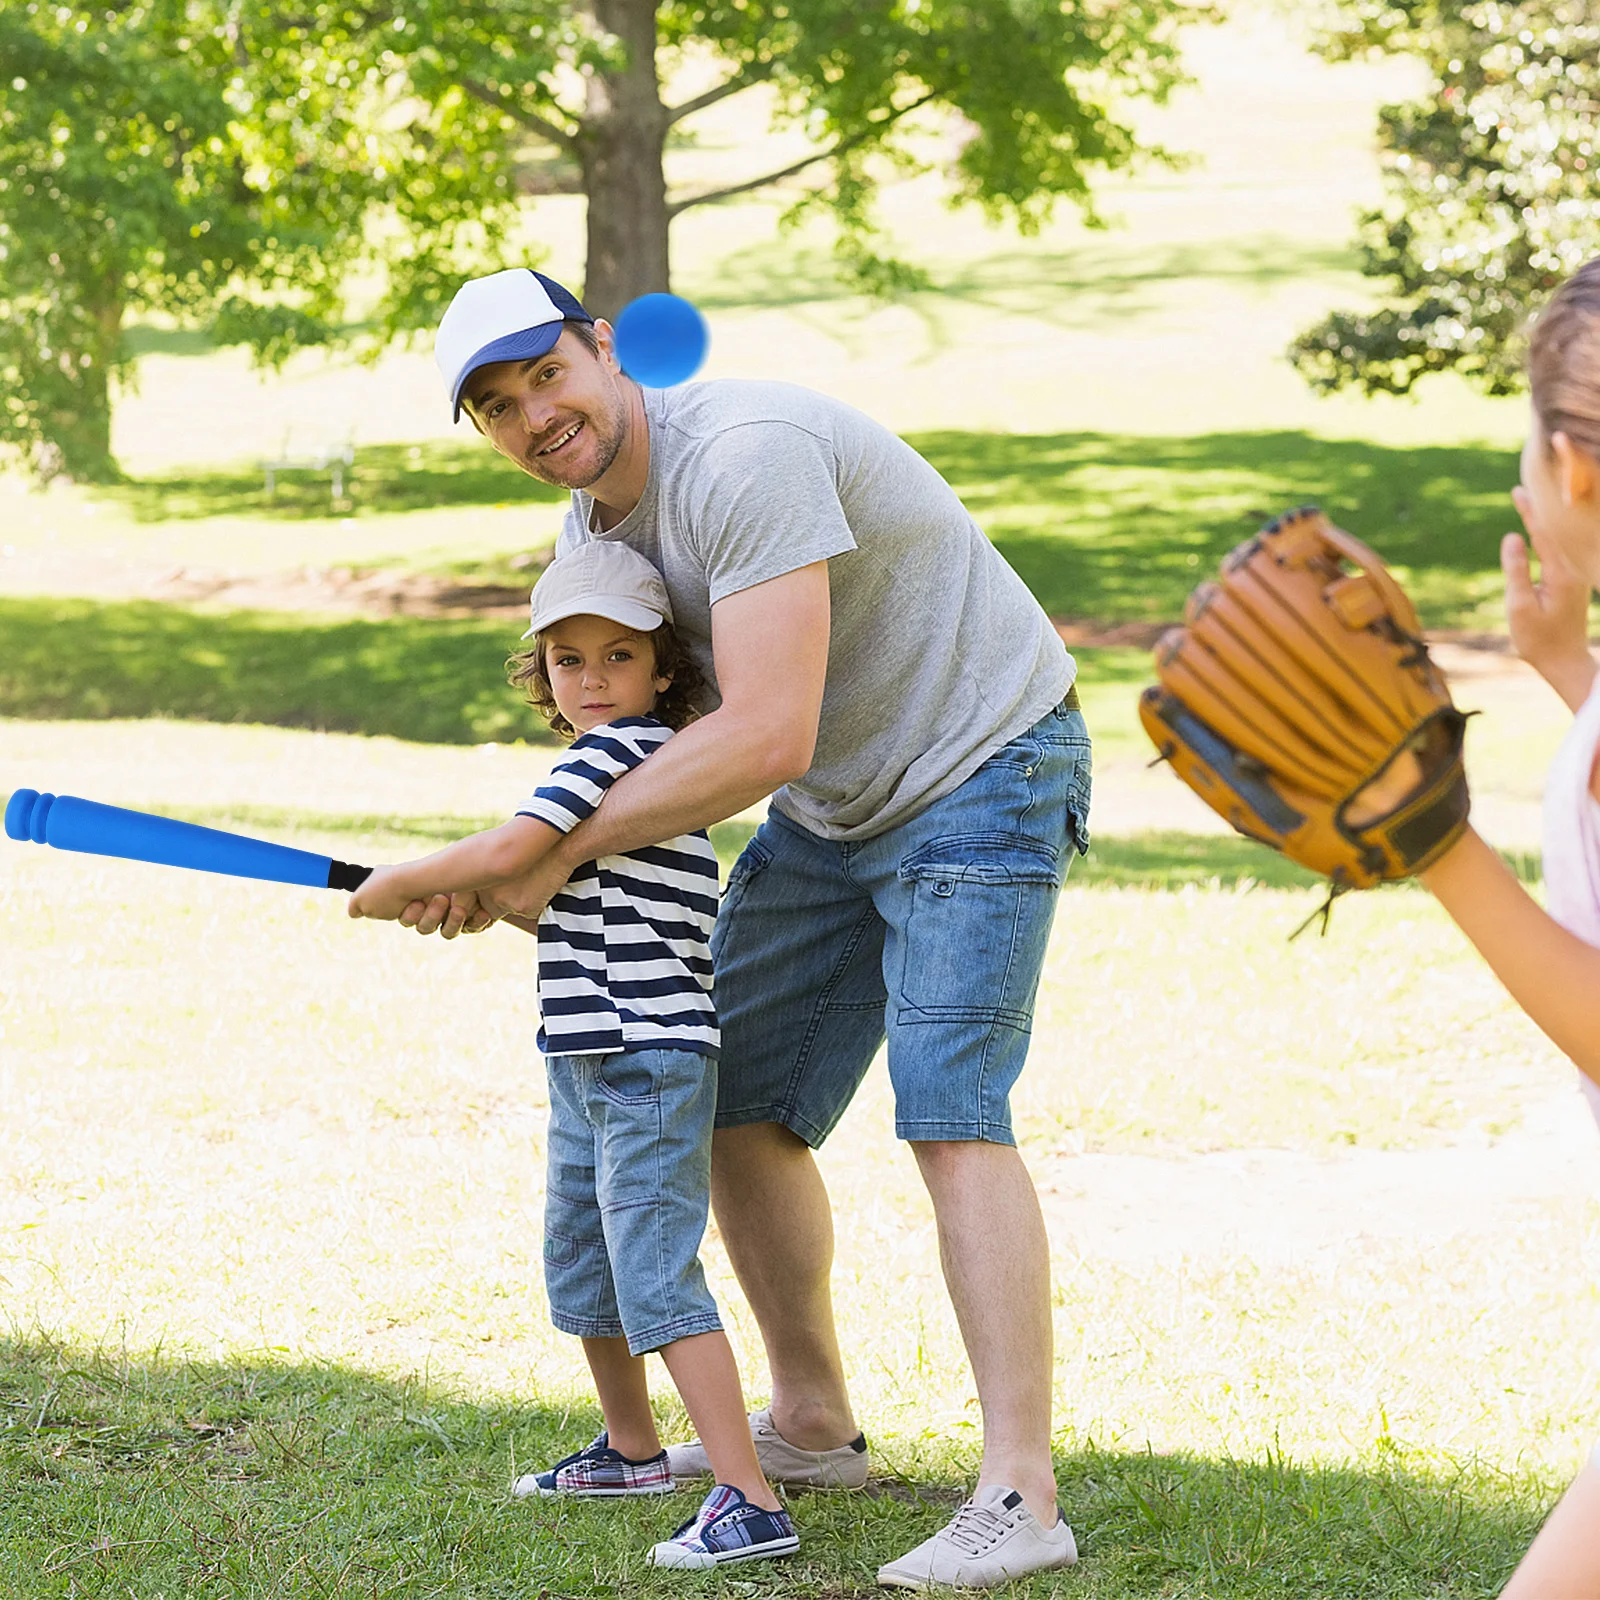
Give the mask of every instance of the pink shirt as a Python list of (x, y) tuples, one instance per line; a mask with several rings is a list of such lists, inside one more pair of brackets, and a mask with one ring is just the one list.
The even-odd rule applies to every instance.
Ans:
[[(1549, 912), (1563, 927), (1588, 943), (1600, 947), (1600, 804), (1589, 789), (1600, 743), (1600, 679), (1599, 675), (1553, 760), (1546, 779), (1543, 816), (1543, 875)], [(1600, 1122), (1600, 1086), (1581, 1074), (1580, 1081), (1596, 1117)]]

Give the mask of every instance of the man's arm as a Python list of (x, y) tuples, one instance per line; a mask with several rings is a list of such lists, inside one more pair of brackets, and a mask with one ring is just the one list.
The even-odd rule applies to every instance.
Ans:
[[(584, 861), (653, 844), (708, 825), (739, 812), (805, 772), (813, 759), (826, 672), (831, 627), (827, 562), (817, 562), (717, 601), (712, 608), (714, 662), (722, 701), (717, 710), (689, 725), (611, 787), (595, 813), (561, 839), (531, 872), (480, 895), (489, 912), (535, 917), (575, 868)], [(467, 913), (452, 912), (443, 924), (446, 935), (458, 931)]]

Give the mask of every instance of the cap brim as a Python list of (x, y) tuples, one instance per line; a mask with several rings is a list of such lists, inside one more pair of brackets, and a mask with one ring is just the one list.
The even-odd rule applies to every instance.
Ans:
[(598, 615), (640, 631), (650, 631), (660, 626), (666, 619), (658, 612), (636, 601), (623, 597), (586, 595), (581, 600), (565, 605), (560, 605), (535, 615), (529, 628), (521, 637), (526, 639), (569, 617), (581, 615)]
[(455, 384), (452, 396), (453, 420), (459, 421), (462, 392), (475, 372), (486, 366), (505, 361), (527, 360), (547, 353), (558, 342), (565, 322), (557, 320), (544, 323), (503, 336), (480, 348), (465, 365)]

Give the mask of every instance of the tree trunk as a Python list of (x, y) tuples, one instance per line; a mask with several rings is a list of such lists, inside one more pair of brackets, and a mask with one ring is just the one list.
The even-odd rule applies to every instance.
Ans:
[(612, 319), (630, 301), (644, 294), (669, 290), (668, 223), (663, 156), (668, 123), (656, 73), (656, 0), (592, 0), (592, 14), (601, 28), (623, 40), (628, 58), (620, 71), (590, 76), (580, 154), (587, 197), (587, 253), (584, 304), (592, 314)]
[(110, 375), (118, 357), (122, 333), (123, 304), (119, 295), (109, 288), (105, 298), (90, 307), (96, 331), (87, 363), (79, 365), (73, 373), (68, 398), (59, 407), (48, 431), (48, 454), (52, 459), (41, 463), (45, 476), (62, 475), (79, 482), (106, 483), (119, 481), (123, 477), (112, 454)]

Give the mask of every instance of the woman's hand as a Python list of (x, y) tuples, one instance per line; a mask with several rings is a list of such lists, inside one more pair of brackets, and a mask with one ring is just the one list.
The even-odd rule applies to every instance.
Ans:
[(1508, 532), (1502, 540), (1501, 555), (1509, 633), (1516, 652), (1539, 672), (1575, 711), (1586, 699), (1597, 669), (1587, 639), (1590, 585), (1571, 567), (1554, 542), (1541, 528), (1526, 490), (1519, 486), (1511, 493), (1541, 566), (1538, 582), (1531, 577), (1528, 547), (1520, 535)]

